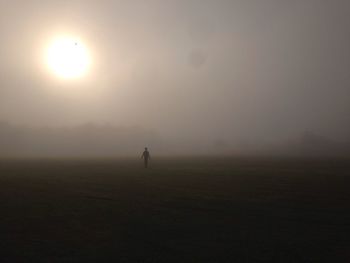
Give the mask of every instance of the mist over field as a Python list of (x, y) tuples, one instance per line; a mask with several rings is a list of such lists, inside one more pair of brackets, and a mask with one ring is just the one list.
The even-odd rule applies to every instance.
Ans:
[(350, 262), (350, 0), (44, 0), (0, 0), (0, 263), (27, 262), (119, 262), (167, 263), (286, 262)]
[(77, 126), (55, 127), (31, 127), (11, 125), (3, 122), (0, 126), (0, 156), (5, 157), (120, 157), (124, 156), (131, 157), (138, 157), (144, 146), (151, 146), (152, 155), (158, 156), (185, 155), (191, 155), (226, 156), (230, 155), (234, 156), (245, 155), (255, 156), (259, 155), (304, 156), (350, 156), (350, 143), (332, 140), (309, 132), (305, 132), (287, 141), (276, 143), (244, 141), (207, 140), (182, 138), (171, 138), (162, 136), (156, 132), (138, 127), (120, 127), (109, 125), (100, 125), (88, 124)]

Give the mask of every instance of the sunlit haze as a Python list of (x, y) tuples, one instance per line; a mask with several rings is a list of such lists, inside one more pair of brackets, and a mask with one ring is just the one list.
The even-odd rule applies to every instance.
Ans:
[(0, 0), (0, 263), (31, 262), (118, 262), (122, 263), (145, 262), (253, 263), (260, 262), (350, 262), (350, 0)]
[[(103, 137), (117, 143), (116, 130), (127, 133), (130, 140), (143, 146), (145, 140), (151, 142), (164, 152), (183, 152), (226, 153), (248, 151), (255, 152), (282, 148), (288, 151), (291, 145), (317, 140), (316, 144), (345, 146), (350, 139), (350, 95), (349, 84), (350, 52), (349, 17), (350, 1), (298, 0), (294, 1), (262, 0), (245, 1), (241, 0), (137, 1), (102, 0), (52, 1), (15, 1), (0, 1), (0, 32), (1, 36), (0, 57), (0, 121), (24, 129), (19, 137), (32, 134), (27, 129), (47, 128), (57, 132), (57, 141), (65, 137), (70, 129), (81, 129), (82, 136), (92, 136), (87, 141)], [(140, 133), (149, 139), (131, 139), (133, 132), (140, 138)], [(91, 127), (96, 127), (98, 135), (93, 134)]]
[(82, 76), (87, 73), (88, 68), (91, 62), (90, 57), (86, 48), (83, 43), (78, 40), (74, 38), (66, 37), (61, 37), (56, 39), (52, 42), (48, 48), (47, 53), (47, 62), (48, 66), (57, 76), (68, 79), (73, 78), (77, 78)]

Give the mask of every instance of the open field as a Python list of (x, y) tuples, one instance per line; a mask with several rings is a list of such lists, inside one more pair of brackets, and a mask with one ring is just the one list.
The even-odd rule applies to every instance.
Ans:
[(126, 159), (104, 160), (0, 160), (0, 248), (0, 262), (350, 262), (350, 160), (342, 159), (242, 158), (190, 158), (168, 159), (153, 159), (150, 169), (144, 169), (140, 160)]

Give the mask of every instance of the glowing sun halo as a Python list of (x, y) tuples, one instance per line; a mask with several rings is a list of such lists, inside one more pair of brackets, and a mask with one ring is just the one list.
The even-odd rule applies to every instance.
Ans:
[(84, 75), (87, 71), (90, 65), (90, 57), (87, 50), (83, 44), (79, 41), (72, 38), (59, 38), (52, 42), (47, 51), (47, 63), (49, 68), (58, 76), (62, 78), (67, 79), (78, 78)]

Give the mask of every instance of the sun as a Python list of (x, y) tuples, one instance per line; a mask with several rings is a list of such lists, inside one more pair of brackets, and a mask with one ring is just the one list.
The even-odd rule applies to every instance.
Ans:
[(91, 61), (89, 53), (87, 49), (81, 41), (77, 39), (70, 37), (62, 37), (54, 40), (49, 46), (47, 50), (47, 64), (50, 70), (54, 73), (61, 78), (68, 79), (80, 78), (86, 74), (89, 68)]

